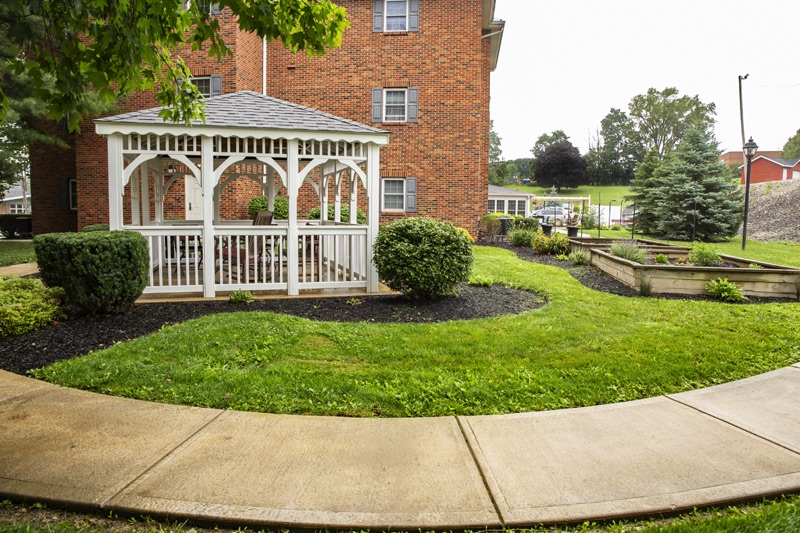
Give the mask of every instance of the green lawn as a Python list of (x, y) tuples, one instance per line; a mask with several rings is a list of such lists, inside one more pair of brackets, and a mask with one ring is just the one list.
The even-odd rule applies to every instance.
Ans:
[[(795, 532), (800, 531), (800, 495), (789, 495), (752, 504), (733, 507), (698, 510), (667, 518), (653, 518), (644, 520), (615, 522), (604, 525), (586, 523), (574, 526), (553, 526), (519, 530), (504, 530), (510, 533), (642, 533), (732, 533)], [(123, 520), (112, 516), (106, 517), (54, 511), (39, 503), (29, 507), (5, 501), (0, 508), (0, 533), (114, 533), (118, 532), (135, 533), (252, 533), (251, 529), (208, 529), (173, 523), (162, 524), (149, 518)]]
[(32, 242), (22, 242), (2, 239), (0, 242), (0, 266), (5, 266), (20, 263), (28, 263), (37, 261)]
[[(630, 194), (630, 190), (628, 186), (584, 186), (574, 189), (563, 189), (558, 192), (559, 196), (581, 196), (583, 197), (590, 196), (592, 205), (597, 205), (600, 201), (602, 205), (608, 205), (613, 200), (617, 201), (615, 205), (620, 205), (624, 196)], [(535, 186), (521, 185), (507, 185), (506, 188), (523, 191), (541, 196), (550, 196), (550, 190)]]
[(115, 395), (171, 403), (261, 412), (383, 417), (489, 414), (566, 408), (625, 401), (694, 389), (747, 377), (800, 361), (800, 303), (737, 305), (712, 302), (625, 298), (586, 289), (561, 269), (519, 260), (511, 251), (476, 246), (475, 273), (502, 283), (536, 291), (551, 302), (537, 311), (489, 319), (432, 324), (325, 323), (265, 312), (245, 312), (209, 316), (166, 328), (153, 335), (42, 369), (35, 376), (60, 384)]

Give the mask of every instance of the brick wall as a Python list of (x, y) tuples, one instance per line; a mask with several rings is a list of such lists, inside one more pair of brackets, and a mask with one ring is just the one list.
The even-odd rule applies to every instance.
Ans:
[[(63, 197), (69, 181), (76, 178), (75, 151), (71, 148), (66, 149), (47, 145), (33, 145), (30, 149), (30, 157), (31, 205), (33, 214), (33, 234), (56, 232), (75, 231), (77, 226), (77, 211), (69, 208), (68, 199)], [(46, 131), (59, 137), (71, 147), (75, 144), (75, 136), (61, 131), (51, 121), (42, 125)]]
[[(381, 149), (381, 176), (386, 177), (416, 177), (418, 186), (417, 214), (451, 221), (475, 234), (480, 216), (484, 214), (488, 192), (488, 155), (490, 40), (481, 38), (481, 0), (455, 0), (444, 2), (420, 2), (420, 31), (396, 34), (372, 33), (372, 2), (365, 0), (344, 0), (339, 3), (347, 9), (351, 27), (345, 33), (342, 48), (330, 51), (325, 57), (309, 59), (305, 54), (290, 55), (280, 43), (270, 42), (267, 65), (267, 94), (390, 131), (390, 145)], [(34, 229), (38, 232), (53, 231), (57, 228), (77, 230), (88, 224), (108, 221), (107, 148), (105, 138), (96, 135), (91, 122), (85, 122), (73, 156), (60, 159), (48, 148), (32, 153), (32, 191), (43, 198), (57, 198), (53, 168), (78, 179), (79, 215), (54, 211), (51, 220)], [(239, 32), (234, 20), (226, 10), (221, 17), (222, 35), (234, 54), (220, 63), (207, 59), (207, 50), (180, 52), (194, 76), (222, 75), (223, 94), (245, 89), (262, 92), (262, 42), (254, 35)], [(379, 87), (419, 87), (419, 121), (415, 123), (371, 123), (371, 89)], [(222, 218), (240, 218), (249, 197), (257, 189), (238, 183), (223, 195)], [(168, 195), (165, 216), (182, 216), (185, 204), (183, 184), (175, 182)], [(152, 93), (134, 94), (114, 113), (157, 106)], [(299, 203), (299, 213), (302, 218), (318, 203), (313, 188), (304, 185)], [(381, 213), (382, 223), (404, 214)], [(366, 193), (359, 191), (359, 206), (366, 209)], [(38, 217), (42, 211), (34, 204)], [(346, 186), (342, 201), (347, 201)], [(131, 204), (127, 195), (124, 204)]]
[[(448, 220), (475, 233), (480, 216), (485, 212), (488, 184), (489, 80), (490, 60), (488, 39), (481, 39), (481, 2), (474, 0), (439, 2), (422, 1), (420, 8), (420, 31), (398, 34), (372, 33), (372, 1), (345, 0), (338, 3), (347, 10), (351, 26), (345, 33), (342, 46), (321, 58), (309, 58), (303, 54), (292, 55), (278, 43), (270, 43), (267, 64), (268, 94), (387, 130), (391, 133), (389, 145), (381, 149), (381, 175), (385, 177), (416, 177), (418, 181), (417, 214)], [(415, 123), (371, 123), (371, 90), (375, 87), (419, 87), (419, 121)], [(404, 215), (381, 213), (382, 222)]]
[[(751, 184), (773, 181), (789, 180), (793, 179), (794, 171), (800, 171), (800, 160), (793, 168), (787, 168), (765, 158), (756, 157), (751, 164)], [(742, 171), (741, 183), (744, 184), (746, 177), (746, 166)]]

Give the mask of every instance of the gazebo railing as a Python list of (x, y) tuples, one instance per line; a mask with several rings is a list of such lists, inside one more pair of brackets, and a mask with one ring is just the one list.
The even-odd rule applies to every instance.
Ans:
[[(290, 259), (288, 255), (288, 229), (287, 225), (249, 226), (223, 222), (213, 226), (213, 280), (204, 281), (203, 226), (185, 224), (165, 226), (128, 226), (124, 229), (140, 232), (147, 240), (150, 259), (150, 268), (145, 293), (203, 292), (205, 283), (213, 285), (215, 291), (252, 290), (287, 290), (289, 286)], [(298, 228), (297, 280), (299, 289), (366, 288), (369, 265), (367, 254), (367, 225), (303, 225)]]
[(325, 225), (323, 226), (307, 226), (299, 228), (300, 245), (299, 252), (299, 289), (344, 288), (366, 288), (369, 263), (367, 256), (367, 227), (352, 225)]

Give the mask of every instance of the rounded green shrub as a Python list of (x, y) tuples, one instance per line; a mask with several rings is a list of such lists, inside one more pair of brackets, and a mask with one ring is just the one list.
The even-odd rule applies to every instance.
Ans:
[(713, 266), (721, 262), (721, 259), (716, 250), (711, 246), (707, 244), (696, 242), (692, 246), (688, 253), (688, 261), (696, 265), (707, 267)]
[[(269, 202), (267, 196), (256, 196), (250, 200), (248, 207), (248, 213), (251, 219), (255, 219), (259, 211), (268, 210)], [(274, 201), (273, 218), (275, 220), (284, 220), (288, 219), (288, 212), (289, 208), (288, 199), (282, 196), (276, 196)]]
[[(349, 223), (350, 219), (350, 208), (348, 204), (341, 204), (340, 217), (339, 221), (342, 222)], [(308, 220), (320, 220), (321, 211), (319, 207), (313, 207), (308, 214)], [(358, 224), (366, 224), (367, 220), (366, 214), (359, 208), (357, 208), (356, 216)], [(334, 220), (335, 211), (335, 207), (333, 204), (329, 204), (327, 209), (328, 213), (327, 220), (331, 221)]]
[(479, 235), (479, 239), (484, 240), (490, 240), (499, 235), (501, 230), (501, 223), (498, 217), (497, 217), (492, 214), (487, 214), (482, 217), (480, 221)]
[(22, 334), (45, 326), (56, 320), (64, 317), (61, 305), (64, 291), (60, 288), (46, 288), (39, 279), (20, 278), (13, 276), (0, 276), (0, 337), (5, 337)]
[(450, 223), (422, 217), (399, 219), (380, 228), (374, 247), (373, 261), (383, 282), (392, 289), (402, 292), (408, 298), (419, 299), (455, 293), (460, 283), (468, 280), (473, 262), (473, 250), (466, 236)]
[(64, 288), (67, 303), (75, 306), (85, 313), (120, 313), (128, 309), (142, 293), (147, 283), (149, 258), (146, 238), (137, 233), (125, 231), (97, 231), (88, 233), (54, 233), (37, 236), (34, 240), (34, 247), (43, 281), (49, 286), (59, 286)]
[(523, 229), (513, 229), (508, 235), (510, 241), (513, 246), (518, 247), (531, 247), (535, 232), (531, 230)]
[(569, 239), (566, 235), (559, 233), (554, 233), (548, 237), (542, 231), (538, 231), (533, 237), (532, 242), (532, 246), (539, 254), (548, 255), (567, 255), (570, 250)]

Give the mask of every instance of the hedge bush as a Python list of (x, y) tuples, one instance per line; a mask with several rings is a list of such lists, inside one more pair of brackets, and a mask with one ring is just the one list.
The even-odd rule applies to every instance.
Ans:
[(104, 224), (100, 223), (102, 224), (94, 224), (85, 226), (82, 231), (85, 233), (99, 231), (109, 231), (109, 224)]
[[(341, 204), (340, 217), (339, 221), (349, 223), (350, 219), (349, 204)], [(313, 207), (308, 214), (308, 219), (313, 220), (320, 220), (321, 211), (319, 207)], [(358, 224), (366, 224), (367, 220), (366, 214), (359, 208), (357, 208), (356, 216)], [(334, 220), (335, 211), (335, 207), (333, 204), (329, 204), (327, 209), (328, 213), (327, 220), (331, 221)]]
[(525, 229), (514, 229), (508, 233), (509, 240), (513, 246), (518, 247), (526, 247), (531, 248), (533, 239), (537, 232)]
[(75, 306), (85, 313), (120, 313), (128, 309), (142, 293), (147, 283), (149, 258), (146, 238), (137, 233), (122, 231), (97, 231), (86, 233), (54, 233), (37, 236), (33, 241), (42, 278), (47, 285), (63, 287), (67, 303)]
[(553, 233), (550, 237), (546, 236), (540, 229), (533, 237), (532, 242), (532, 246), (539, 254), (550, 255), (567, 255), (570, 250), (569, 240), (566, 235), (559, 233)]
[(5, 337), (22, 334), (45, 326), (56, 320), (63, 318), (64, 314), (61, 305), (64, 291), (60, 288), (46, 288), (39, 279), (20, 278), (13, 276), (0, 276), (0, 337)]
[(419, 299), (455, 293), (460, 283), (468, 280), (473, 262), (473, 251), (467, 237), (450, 223), (422, 217), (395, 220), (380, 228), (374, 247), (373, 262), (377, 268), (380, 278), (391, 288), (401, 292), (410, 299)]
[[(256, 196), (250, 200), (248, 207), (248, 213), (251, 219), (255, 219), (259, 211), (268, 210), (269, 202), (267, 196)], [(273, 218), (275, 220), (284, 220), (288, 219), (288, 212), (289, 208), (288, 199), (282, 196), (276, 196), (274, 201)]]
[(515, 220), (514, 228), (517, 229), (529, 230), (535, 232), (540, 229), (540, 224), (538, 219), (533, 217), (523, 217)]

